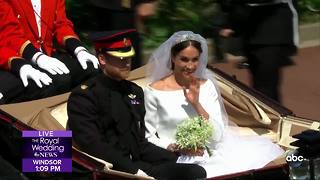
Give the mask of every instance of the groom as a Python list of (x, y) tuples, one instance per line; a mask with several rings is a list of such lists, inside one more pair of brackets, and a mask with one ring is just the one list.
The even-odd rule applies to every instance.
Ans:
[(144, 102), (144, 96), (142, 88), (132, 82), (125, 80), (129, 75), (131, 67), (131, 60), (135, 53), (129, 37), (136, 32), (134, 29), (118, 32), (99, 32), (92, 35), (101, 69), (103, 73), (85, 84), (81, 85), (71, 93), (68, 103), (68, 127), (72, 130), (74, 139), (80, 149), (92, 155), (105, 160), (113, 164), (113, 169), (144, 176), (151, 176), (157, 179), (198, 179), (206, 177), (206, 171), (201, 167), (194, 164), (176, 164), (177, 157), (176, 154), (154, 145), (145, 139), (145, 126), (144, 117), (145, 113)]

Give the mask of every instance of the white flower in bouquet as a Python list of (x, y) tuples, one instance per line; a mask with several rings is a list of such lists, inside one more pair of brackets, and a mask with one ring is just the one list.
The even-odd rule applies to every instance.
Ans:
[(197, 117), (187, 119), (177, 126), (176, 137), (176, 142), (179, 148), (184, 149), (195, 150), (195, 151), (200, 148), (204, 149), (205, 148), (206, 148), (210, 156), (211, 152), (207, 146), (209, 144), (209, 140), (213, 135), (213, 133), (214, 129), (212, 124), (207, 120), (201, 116), (197, 116)]

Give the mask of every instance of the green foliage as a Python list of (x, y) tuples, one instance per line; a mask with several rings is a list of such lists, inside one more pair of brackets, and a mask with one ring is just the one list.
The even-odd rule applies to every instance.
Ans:
[(320, 8), (320, 0), (299, 0), (298, 3), (298, 10), (300, 22), (304, 23), (315, 22), (319, 22)]
[(209, 29), (213, 20), (213, 15), (216, 10), (216, 7), (214, 3), (215, 0), (199, 0), (195, 1), (185, 0), (159, 0), (158, 2), (156, 14), (145, 22), (145, 26), (147, 27), (147, 32), (144, 36), (144, 43), (145, 47), (150, 48), (156, 47), (175, 32), (182, 30), (190, 30), (196, 33), (200, 33), (202, 34)]
[(179, 148), (186, 149), (192, 149), (197, 150), (197, 148), (205, 148), (213, 134), (214, 128), (211, 123), (206, 120), (203, 117), (199, 116), (197, 117), (191, 118), (184, 121), (179, 125), (178, 124), (176, 135), (176, 142), (179, 147)]
[(302, 3), (310, 9), (312, 10), (319, 11), (320, 11), (320, 0), (301, 0), (297, 3)]
[[(142, 36), (144, 40), (144, 48), (149, 49), (157, 47), (175, 32), (181, 30), (190, 30), (196, 33), (199, 33), (207, 37), (211, 30), (211, 25), (214, 16), (218, 9), (215, 0), (199, 0), (195, 1), (189, 0), (157, 0), (157, 9), (156, 14), (145, 21), (146, 32)], [(87, 1), (77, 0), (66, 0), (66, 4), (67, 16), (71, 19), (75, 26), (75, 29), (82, 39), (86, 41), (87, 36), (86, 32), (92, 28), (97, 27), (97, 22), (94, 20), (100, 17), (95, 17), (97, 13), (93, 13), (94, 10), (89, 6)], [(316, 12), (310, 10), (320, 10), (320, 0), (296, 0), (298, 4), (298, 10), (301, 23), (302, 22), (319, 22), (320, 11)]]

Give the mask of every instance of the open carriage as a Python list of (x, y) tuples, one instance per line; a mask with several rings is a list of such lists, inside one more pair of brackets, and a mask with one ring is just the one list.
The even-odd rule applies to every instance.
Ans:
[[(229, 119), (237, 124), (238, 131), (245, 135), (257, 135), (267, 137), (287, 150), (294, 149), (289, 145), (293, 140), (292, 135), (297, 134), (307, 129), (320, 129), (320, 120), (311, 120), (294, 116), (293, 112), (275, 102), (263, 95), (257, 92), (217, 69), (210, 66), (208, 68), (215, 73), (224, 102)], [(67, 121), (67, 108), (66, 104), (69, 94), (67, 93), (58, 96), (27, 102), (0, 106), (0, 141), (2, 145), (1, 155), (13, 164), (16, 168), (21, 170), (21, 156), (22, 130), (65, 130)], [(72, 149), (73, 173), (38, 173), (26, 174), (32, 179), (54, 179), (58, 178), (65, 179), (69, 178), (74, 179), (146, 179), (139, 176), (111, 169), (113, 165), (109, 163), (85, 153), (73, 146)], [(274, 178), (279, 179), (288, 178), (288, 167), (284, 156), (275, 160), (262, 168), (233, 174), (228, 174), (210, 179), (269, 179)], [(133, 71), (129, 79), (137, 83), (142, 87), (146, 85), (145, 72), (145, 66)]]

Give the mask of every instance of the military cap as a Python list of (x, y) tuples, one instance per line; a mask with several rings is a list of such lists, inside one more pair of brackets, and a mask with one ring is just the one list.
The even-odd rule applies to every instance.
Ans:
[(97, 53), (104, 53), (108, 54), (112, 56), (118, 57), (120, 58), (131, 57), (135, 55), (135, 51), (132, 45), (130, 38), (131, 37), (136, 33), (137, 33), (135, 29), (126, 29), (128, 30), (116, 31), (104, 31), (94, 32), (89, 34), (89, 38), (93, 41), (94, 46)]

